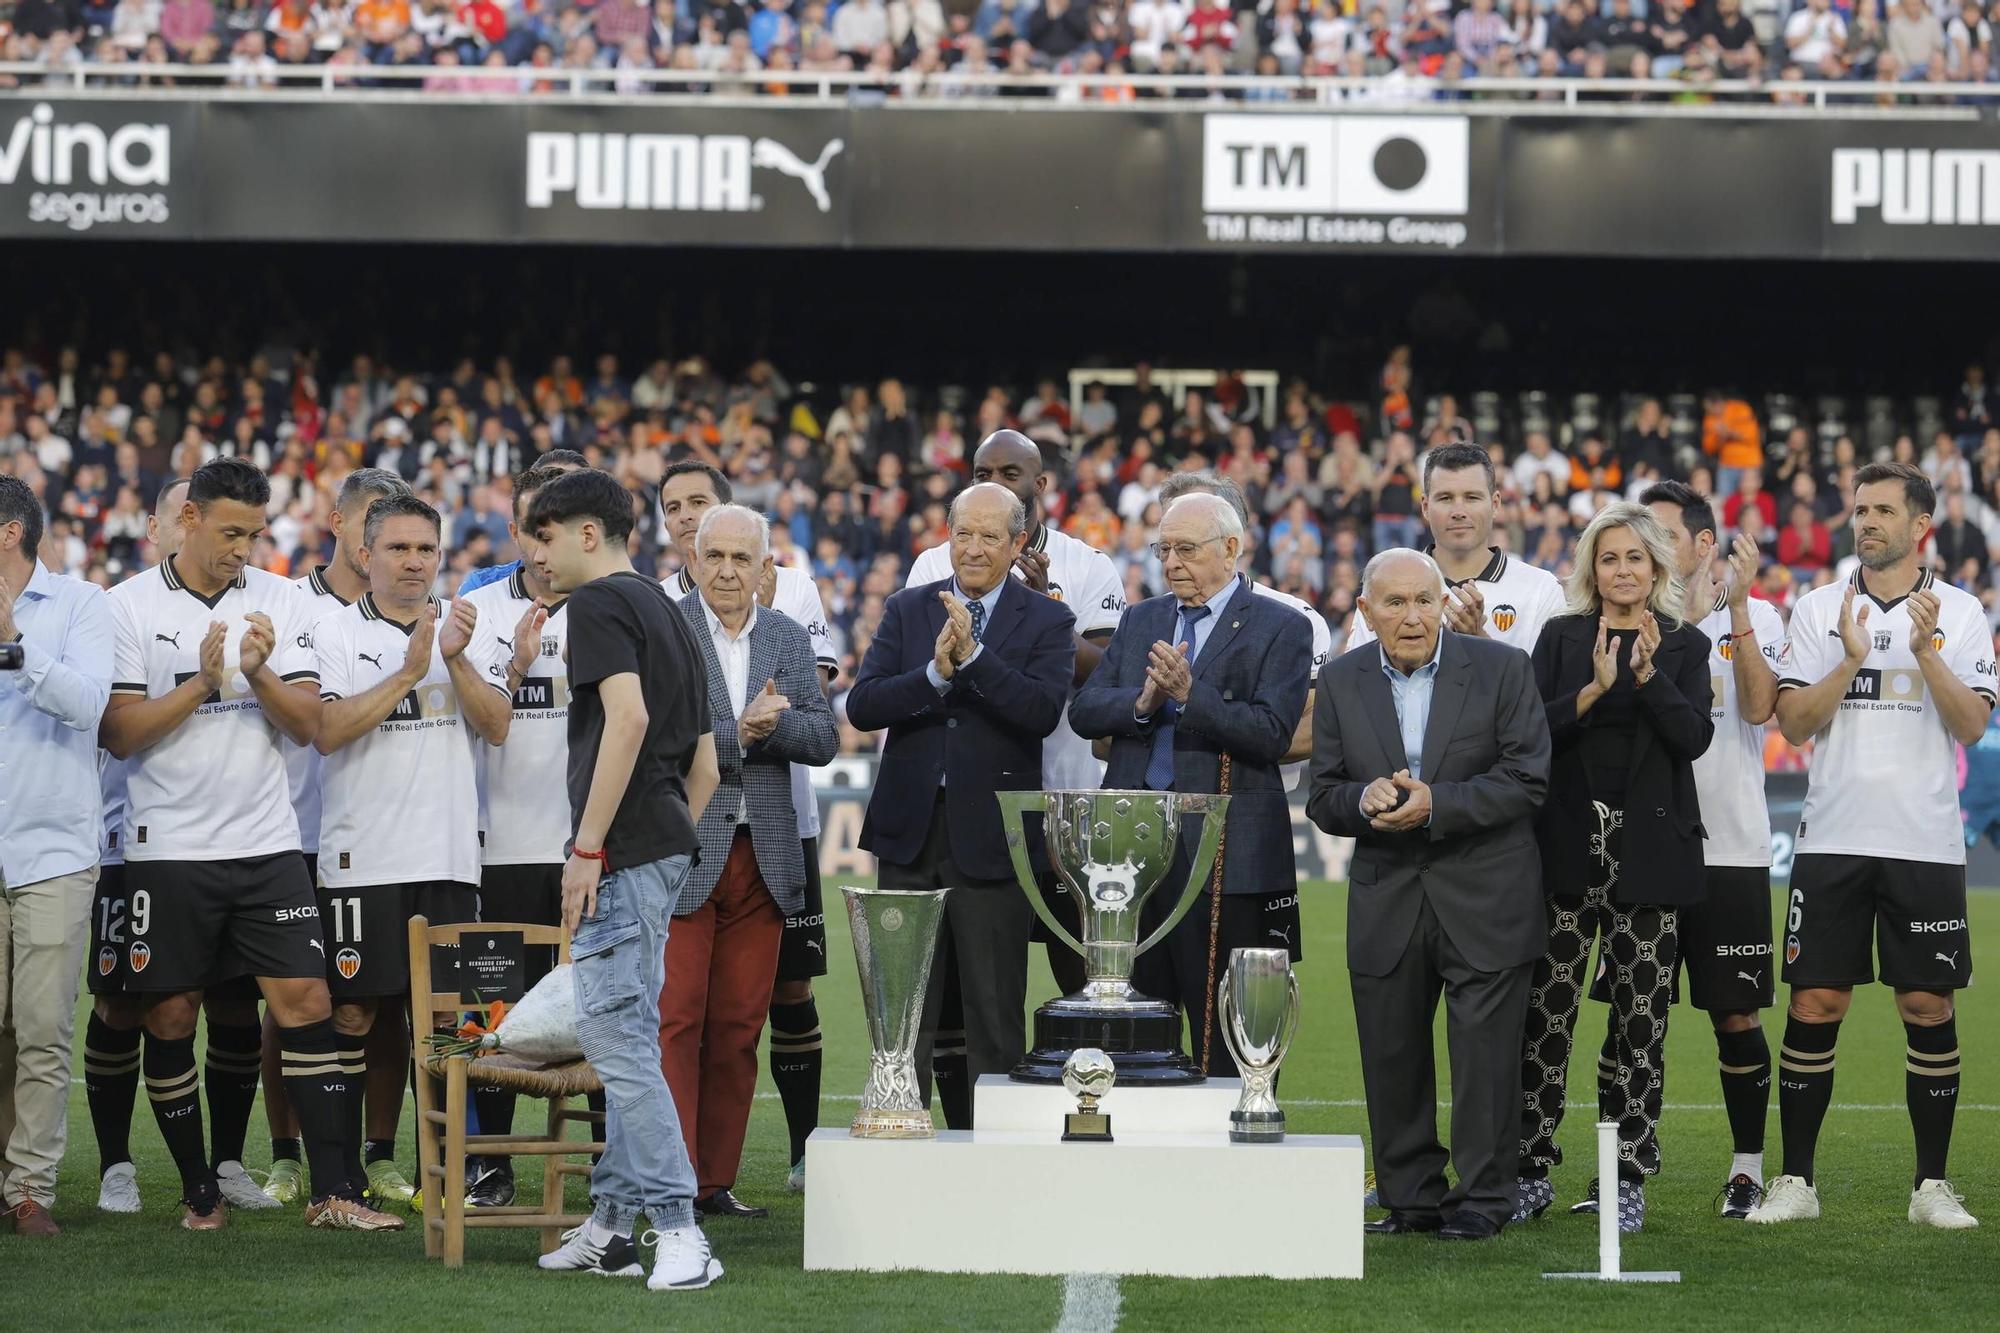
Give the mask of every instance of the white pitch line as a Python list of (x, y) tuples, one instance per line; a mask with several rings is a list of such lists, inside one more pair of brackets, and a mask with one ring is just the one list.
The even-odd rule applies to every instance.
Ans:
[[(1366, 1108), (1366, 1101), (1359, 1099), (1325, 1099), (1280, 1097), (1281, 1104), (1289, 1106), (1361, 1109)], [(1907, 1112), (1906, 1103), (1836, 1103), (1829, 1107), (1830, 1111), (1872, 1113)], [(1687, 1103), (1671, 1102), (1664, 1104), (1663, 1110), (1678, 1111), (1723, 1111), (1728, 1108), (1722, 1103)], [(2000, 1112), (2000, 1104), (1962, 1103), (1956, 1108), (1962, 1112), (1989, 1113)], [(858, 1094), (822, 1094), (822, 1101), (853, 1103), (860, 1101)], [(1596, 1102), (1579, 1100), (1567, 1103), (1567, 1109), (1595, 1109)], [(755, 1094), (758, 1100), (779, 1100), (779, 1094), (770, 1090)], [(1438, 1102), (1440, 1108), (1452, 1105), (1448, 1098)]]
[(1122, 1298), (1118, 1276), (1105, 1274), (1070, 1274), (1064, 1280), (1064, 1304), (1054, 1333), (1113, 1333), (1118, 1324)]

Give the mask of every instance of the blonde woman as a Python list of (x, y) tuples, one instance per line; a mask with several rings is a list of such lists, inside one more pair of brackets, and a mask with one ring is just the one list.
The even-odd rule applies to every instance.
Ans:
[[(1692, 767), (1713, 736), (1707, 638), (1682, 618), (1683, 592), (1672, 539), (1649, 509), (1623, 501), (1605, 507), (1580, 535), (1568, 587), (1568, 613), (1548, 621), (1532, 655), (1553, 741), (1549, 792), (1538, 819), (1549, 939), (1548, 954), (1535, 968), (1523, 1049), (1523, 1128), (1516, 1222), (1541, 1215), (1555, 1200), (1548, 1172), (1562, 1160), (1554, 1138), (1563, 1118), (1567, 1071), (1592, 942), (1601, 936), (1611, 1002), (1606, 1065), (1600, 1072), (1600, 1117), (1619, 1123), (1620, 1159), (1615, 1201), (1621, 1231), (1638, 1231), (1645, 1216), (1644, 1177), (1657, 1173), (1667, 1014), (1678, 949), (1676, 908), (1704, 897), (1703, 835)], [(1601, 1183), (1595, 1181), (1572, 1212), (1596, 1213)]]

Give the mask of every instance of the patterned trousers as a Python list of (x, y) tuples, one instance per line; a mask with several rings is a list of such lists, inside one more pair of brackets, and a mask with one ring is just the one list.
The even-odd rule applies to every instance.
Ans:
[(1667, 907), (1615, 904), (1624, 815), (1599, 803), (1599, 832), (1591, 838), (1591, 853), (1601, 867), (1601, 881), (1581, 898), (1547, 897), (1549, 952), (1534, 968), (1523, 1051), (1522, 1175), (1544, 1175), (1563, 1159), (1555, 1138), (1565, 1112), (1567, 1073), (1593, 940), (1600, 937), (1611, 999), (1605, 1052), (1598, 1078), (1601, 1116), (1619, 1122), (1620, 1176), (1634, 1179), (1659, 1172), (1660, 1154), (1657, 1132), (1663, 1094), (1665, 1045), (1671, 990), (1679, 944), (1676, 911)]

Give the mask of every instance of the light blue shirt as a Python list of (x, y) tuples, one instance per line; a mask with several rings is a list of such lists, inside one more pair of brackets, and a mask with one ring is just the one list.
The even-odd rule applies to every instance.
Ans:
[(10, 886), (25, 886), (97, 865), (103, 812), (97, 762), (97, 730), (109, 696), (114, 654), (113, 620), (105, 593), (91, 583), (50, 572), (37, 563), (25, 590), (16, 597), (11, 614), (23, 645), (24, 669), (0, 674), (0, 876)]
[[(1204, 604), (1211, 613), (1202, 617), (1193, 624), (1188, 656), (1189, 663), (1198, 661), (1201, 651), (1221, 615), (1242, 584), (1241, 575), (1236, 575)], [(1182, 623), (1182, 613), (1187, 607), (1177, 604), (1172, 631), (1174, 646), (1178, 647)], [(1138, 714), (1134, 715), (1142, 720), (1150, 714)]]
[[(997, 585), (984, 596), (976, 599), (967, 595), (954, 578), (951, 590), (954, 595), (969, 606), (976, 601), (983, 609), (981, 623), (981, 633), (989, 627), (999, 599), (1006, 585), (1004, 581)], [(933, 660), (926, 664), (925, 671), (927, 678), (937, 692), (943, 694), (948, 692), (952, 683), (943, 677)], [(983, 643), (975, 643), (973, 650), (954, 670), (962, 671), (974, 661), (983, 650)]]
[(1440, 633), (1431, 660), (1406, 676), (1389, 662), (1385, 647), (1381, 649), (1382, 671), (1388, 679), (1399, 722), (1400, 735), (1411, 778), (1422, 781), (1422, 753), (1437, 673), (1440, 665), (1444, 635)]

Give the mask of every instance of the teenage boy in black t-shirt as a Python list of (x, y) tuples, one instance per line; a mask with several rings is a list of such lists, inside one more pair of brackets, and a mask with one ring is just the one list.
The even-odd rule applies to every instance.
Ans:
[(635, 573), (626, 554), (633, 508), (631, 495), (608, 473), (585, 470), (556, 479), (536, 494), (524, 524), (538, 541), (532, 557), (552, 591), (567, 595), (570, 706), (568, 785), (574, 832), (562, 879), (564, 923), (572, 938), (579, 1044), (606, 1087), (605, 1151), (592, 1173), (593, 1216), (538, 1262), (545, 1269), (637, 1278), (643, 1270), (633, 1237), (638, 1214), (645, 1214), (660, 1237), (648, 1286), (657, 1291), (709, 1286), (722, 1272), (693, 1216), (694, 1175), (660, 1064), (658, 1001), (663, 987), (666, 927), (698, 846), (694, 828), (718, 781), (702, 653), (658, 582)]

